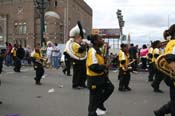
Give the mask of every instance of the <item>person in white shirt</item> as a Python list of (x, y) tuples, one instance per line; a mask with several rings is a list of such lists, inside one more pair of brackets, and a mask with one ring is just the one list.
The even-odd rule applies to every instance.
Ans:
[(57, 43), (55, 43), (55, 46), (53, 50), (52, 55), (53, 67), (57, 69), (60, 67), (60, 49)]
[(51, 63), (52, 59), (52, 54), (53, 48), (52, 43), (48, 43), (48, 46), (46, 52), (46, 58), (48, 59), (47, 63), (49, 66), (50, 68), (52, 61)]

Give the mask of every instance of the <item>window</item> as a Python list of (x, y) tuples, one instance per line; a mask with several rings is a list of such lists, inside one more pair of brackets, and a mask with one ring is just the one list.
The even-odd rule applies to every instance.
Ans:
[(54, 7), (57, 7), (58, 5), (58, 4), (57, 0), (54, 2)]
[(24, 21), (22, 28), (23, 26), (22, 33), (25, 34), (27, 33), (27, 26), (25, 22)]
[(27, 45), (27, 42), (25, 38), (24, 40), (24, 47), (28, 46)]
[(64, 27), (62, 26), (64, 25), (60, 25), (60, 32), (63, 32)]
[(23, 23), (15, 23), (14, 26), (14, 30), (15, 34), (20, 34), (18, 35), (25, 34), (27, 33), (27, 26), (25, 22)]
[(18, 34), (23, 34), (23, 26), (20, 22), (19, 24), (19, 27)]

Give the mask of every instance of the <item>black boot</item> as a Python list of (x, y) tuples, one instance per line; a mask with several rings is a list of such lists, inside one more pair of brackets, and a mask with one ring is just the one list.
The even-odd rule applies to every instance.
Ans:
[(34, 81), (35, 79), (35, 84), (37, 85), (41, 85), (43, 84), (39, 81), (41, 80), (38, 80), (35, 76)]
[(61, 71), (65, 74), (66, 72), (65, 68), (64, 70)]
[(36, 85), (41, 85), (43, 84), (39, 81), (36, 81)]
[(155, 116), (166, 116), (164, 114), (160, 114), (162, 113), (158, 110), (156, 111), (154, 111)]
[(165, 114), (169, 114), (171, 112), (170, 109), (171, 111), (170, 106), (171, 108), (170, 103), (169, 101), (168, 103), (164, 105), (159, 109), (155, 111), (154, 112), (155, 116), (165, 116)]
[(154, 81), (151, 85), (154, 91), (154, 92), (159, 93), (163, 93), (163, 91), (158, 88), (154, 83)]

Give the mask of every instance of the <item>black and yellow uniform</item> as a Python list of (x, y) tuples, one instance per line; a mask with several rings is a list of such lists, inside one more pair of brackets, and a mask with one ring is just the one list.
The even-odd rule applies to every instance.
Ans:
[(40, 52), (35, 52), (32, 57), (34, 64), (34, 69), (36, 72), (36, 77), (33, 79), (35, 80), (37, 85), (41, 85), (40, 80), (41, 82), (41, 79), (44, 74), (44, 70), (42, 62), (43, 62), (42, 58), (40, 54)]
[[(72, 84), (73, 82), (72, 88), (78, 89), (84, 87), (82, 88), (86, 87), (85, 82), (87, 77), (86, 76), (86, 60), (79, 60), (72, 58), (73, 62), (73, 77)], [(83, 57), (86, 51), (86, 46), (78, 44), (79, 43), (73, 42), (72, 45), (72, 50), (74, 51), (75, 55), (76, 56), (81, 57), (82, 55)]]
[[(17, 59), (16, 54), (17, 48), (15, 47), (13, 47), (11, 51), (12, 57), (13, 58), (13, 62), (14, 66), (15, 66)], [(14, 71), (16, 70), (15, 68)]]
[[(154, 88), (154, 92), (159, 92), (162, 93), (163, 91), (159, 89), (159, 86), (161, 82), (164, 78), (165, 77), (165, 74), (163, 73), (156, 68), (156, 66), (154, 66), (155, 67), (155, 78), (152, 84), (151, 85)], [(154, 55), (155, 61), (154, 62), (156, 61), (156, 59), (160, 55), (164, 53), (161, 53), (161, 51), (159, 50), (157, 51), (156, 55)], [(155, 62), (154, 65), (155, 65)], [(154, 54), (155, 54), (155, 53)]]
[(88, 116), (97, 116), (97, 115), (96, 111), (98, 107), (99, 108), (102, 110), (106, 110), (104, 106), (104, 103), (109, 97), (112, 93), (114, 89), (114, 87), (110, 80), (109, 79), (107, 74), (105, 73), (107, 69), (105, 65), (104, 57), (102, 55), (101, 51), (97, 48), (94, 47), (89, 49), (87, 58), (86, 65), (87, 70), (86, 73), (88, 77), (88, 87), (90, 91), (89, 105), (88, 110), (89, 111)]
[(128, 69), (129, 59), (127, 54), (121, 50), (119, 52), (119, 60), (120, 64), (119, 68), (120, 66), (119, 71), (119, 89), (118, 87), (119, 91), (132, 90), (129, 88), (130, 76), (130, 70)]
[(64, 60), (65, 64), (65, 69), (64, 67), (63, 72), (64, 74), (67, 73), (67, 76), (71, 76), (70, 70), (71, 66), (71, 64), (72, 60), (70, 56), (66, 51), (66, 50), (65, 48), (63, 55), (64, 53), (64, 58), (65, 62)]
[[(170, 88), (170, 100), (167, 104), (163, 105), (160, 109), (154, 112), (156, 116), (164, 116), (166, 114), (171, 113), (171, 116), (175, 116), (175, 80), (173, 80), (169, 77), (165, 76), (167, 77), (165, 79), (167, 84)], [(172, 59), (171, 57), (172, 61), (170, 62), (175, 62), (175, 56), (173, 52), (173, 49), (175, 49), (175, 40), (170, 40), (166, 46), (165, 49), (165, 54), (171, 55)]]
[(153, 81), (153, 76), (154, 78), (155, 72), (154, 63), (152, 62), (153, 56), (153, 48), (151, 47), (150, 46), (147, 57), (149, 66), (148, 70), (149, 72), (148, 81), (150, 81), (148, 82)]
[(160, 50), (161, 49), (155, 48), (153, 51), (153, 57), (152, 61), (154, 66), (154, 69), (153, 69), (155, 73), (155, 78), (152, 84), (151, 83), (152, 88), (153, 86), (154, 92), (161, 92), (162, 94), (163, 91), (159, 89), (159, 86), (161, 82), (164, 78), (164, 74), (156, 68), (155, 63), (156, 60), (158, 56), (162, 54)]
[[(149, 57), (148, 55), (149, 59), (149, 77), (148, 75), (149, 79), (148, 81), (153, 81), (153, 77), (155, 76), (156, 72), (155, 62), (156, 58), (160, 55), (160, 52), (158, 48), (150, 48), (149, 51)], [(152, 54), (151, 52), (152, 50)]]
[(151, 46), (148, 51), (147, 58), (149, 64), (152, 63), (153, 53), (153, 48)]

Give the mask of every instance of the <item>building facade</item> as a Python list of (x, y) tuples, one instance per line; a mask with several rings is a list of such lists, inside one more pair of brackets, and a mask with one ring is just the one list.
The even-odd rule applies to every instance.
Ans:
[[(35, 3), (35, 6), (33, 2), (37, 0), (0, 0), (0, 44), (4, 44), (6, 42), (20, 44), (25, 47), (25, 46), (29, 45), (33, 47), (38, 44), (41, 44), (41, 26), (40, 15), (41, 17), (39, 10), (35, 7), (37, 7)], [(69, 30), (76, 24), (78, 20), (81, 21), (83, 27), (86, 31), (86, 33), (91, 33), (92, 25), (92, 9), (83, 1), (85, 0), (43, 0), (48, 3), (43, 7), (47, 8), (45, 10), (45, 31), (43, 35), (46, 41), (50, 41), (60, 43), (65, 43), (68, 39)], [(36, 1), (40, 1), (42, 0), (38, 0)]]

